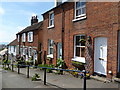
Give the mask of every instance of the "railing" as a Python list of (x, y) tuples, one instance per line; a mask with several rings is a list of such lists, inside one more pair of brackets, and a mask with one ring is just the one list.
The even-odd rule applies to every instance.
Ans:
[(14, 73), (14, 66), (17, 66), (18, 68), (17, 72), (18, 70), (18, 74), (20, 74), (20, 66), (24, 66), (27, 67), (27, 78), (29, 78), (29, 73), (30, 67), (40, 68), (44, 69), (44, 85), (46, 85), (46, 80), (47, 76), (46, 78), (47, 72), (46, 74), (46, 69), (56, 70), (65, 71), (69, 71), (76, 72), (83, 73), (84, 81), (83, 90), (86, 90), (86, 71), (84, 69), (83, 71), (75, 70), (64, 69), (54, 68), (43, 67), (35, 66), (26, 65), (16, 64), (8, 64), (12, 66), (12, 69), (11, 69)]

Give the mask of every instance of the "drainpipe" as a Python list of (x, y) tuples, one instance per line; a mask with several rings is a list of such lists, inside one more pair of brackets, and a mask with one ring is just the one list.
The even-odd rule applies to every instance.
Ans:
[(61, 4), (62, 12), (62, 33), (61, 31), (62, 35), (61, 33), (62, 46), (62, 60), (64, 60), (64, 30), (65, 24), (64, 26), (65, 22), (65, 19), (64, 21), (65, 17), (64, 6), (63, 8)]

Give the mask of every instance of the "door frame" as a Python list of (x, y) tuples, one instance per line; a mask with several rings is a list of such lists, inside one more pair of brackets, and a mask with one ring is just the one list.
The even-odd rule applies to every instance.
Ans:
[(117, 72), (120, 73), (120, 46), (119, 48), (120, 44), (120, 36), (119, 38), (120, 34), (120, 29), (118, 32), (118, 66), (117, 70), (118, 68)]

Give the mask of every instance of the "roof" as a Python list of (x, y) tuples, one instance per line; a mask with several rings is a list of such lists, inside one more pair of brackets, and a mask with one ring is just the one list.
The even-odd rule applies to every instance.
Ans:
[(49, 10), (42, 14), (43, 15), (55, 9), (60, 7), (65, 4), (69, 2), (68, 0), (65, 2), (64, 2), (61, 4)]
[(14, 40), (7, 45), (12, 46), (18, 45), (18, 42), (16, 38), (15, 40)]
[(37, 30), (42, 26), (43, 22), (42, 20), (41, 22), (39, 22), (27, 27), (18, 33), (16, 34), (21, 34), (26, 32), (31, 31)]

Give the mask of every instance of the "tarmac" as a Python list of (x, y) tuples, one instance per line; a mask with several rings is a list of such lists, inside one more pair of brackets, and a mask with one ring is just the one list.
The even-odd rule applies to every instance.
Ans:
[[(14, 72), (10, 71), (3, 70), (2, 77), (3, 81), (2, 79), (2, 88), (70, 88), (68, 89), (73, 88), (81, 88), (82, 90), (83, 86), (83, 79), (78, 78), (74, 77), (70, 74), (68, 73), (63, 74), (65, 75), (60, 75), (53, 73), (47, 73), (47, 85), (44, 85), (44, 81), (43, 83), (44, 77), (44, 71), (39, 69), (30, 69), (30, 76), (28, 79), (27, 76), (27, 68), (20, 68), (20, 74), (17, 73), (18, 68), (14, 68)], [(107, 90), (109, 89), (110, 90), (120, 90), (118, 89), (120, 85), (119, 85), (120, 83), (112, 82), (106, 83), (92, 79), (87, 79), (87, 88), (92, 89), (92, 88), (96, 89), (96, 88), (100, 89), (104, 89), (103, 88)], [(42, 80), (36, 81), (32, 81), (31, 78), (35, 73), (41, 74), (40, 75), (40, 79)]]

